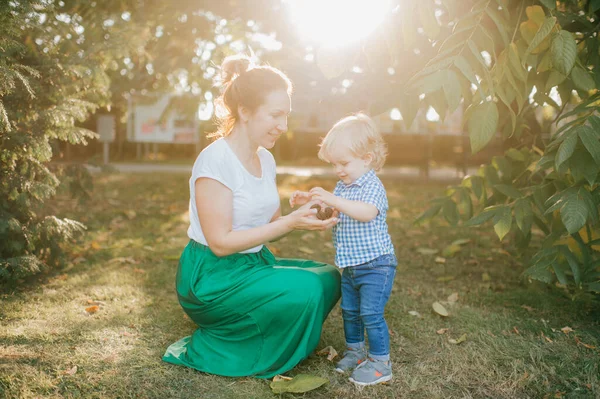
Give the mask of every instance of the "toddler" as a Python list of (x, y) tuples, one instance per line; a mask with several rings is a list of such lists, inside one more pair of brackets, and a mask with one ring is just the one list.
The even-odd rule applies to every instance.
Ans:
[[(339, 222), (333, 229), (333, 241), (336, 252), (335, 263), (342, 270), (342, 297), (341, 304), (347, 350), (342, 358), (336, 365), (336, 372), (351, 372), (350, 381), (362, 387), (392, 380), (392, 370), (390, 358), (389, 332), (384, 316), (384, 308), (390, 295), (396, 270), (397, 262), (386, 222), (388, 204), (385, 187), (375, 173), (383, 166), (387, 153), (383, 138), (373, 121), (365, 114), (360, 113), (342, 119), (336, 123), (323, 140), (318, 154), (319, 158), (331, 164), (339, 180), (332, 194), (319, 186), (307, 192), (295, 191), (289, 200), (292, 207), (314, 201), (333, 207), (339, 212)], [(365, 344), (365, 328), (369, 342), (368, 353)]]

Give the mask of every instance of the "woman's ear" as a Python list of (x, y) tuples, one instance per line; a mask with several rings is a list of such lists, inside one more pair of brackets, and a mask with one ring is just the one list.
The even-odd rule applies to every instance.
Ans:
[(238, 114), (240, 118), (240, 121), (244, 123), (248, 122), (248, 121), (250, 117), (251, 113), (246, 107), (242, 106), (238, 106)]

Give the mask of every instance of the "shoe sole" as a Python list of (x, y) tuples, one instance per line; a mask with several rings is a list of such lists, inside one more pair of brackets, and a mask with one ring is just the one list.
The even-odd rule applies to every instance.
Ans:
[(364, 383), (366, 382), (360, 382), (355, 380), (351, 377), (350, 376), (349, 381), (357, 385), (362, 386), (367, 386), (374, 385), (391, 381), (392, 379), (392, 375), (387, 375), (389, 376), (383, 376), (380, 378), (372, 382)]
[(334, 370), (339, 373), (343, 374), (347, 372), (346, 371), (340, 368), (335, 368)]

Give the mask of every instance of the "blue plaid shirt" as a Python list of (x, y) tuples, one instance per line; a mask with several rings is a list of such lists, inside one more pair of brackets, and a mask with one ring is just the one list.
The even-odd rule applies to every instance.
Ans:
[(385, 187), (372, 169), (360, 177), (353, 183), (346, 185), (339, 180), (332, 194), (348, 200), (359, 201), (374, 205), (379, 211), (378, 215), (372, 220), (368, 222), (360, 222), (342, 213), (339, 214), (339, 222), (333, 229), (333, 243), (336, 249), (335, 264), (341, 268), (359, 265), (370, 261), (382, 255), (394, 254), (394, 248), (388, 230), (386, 219), (388, 204)]

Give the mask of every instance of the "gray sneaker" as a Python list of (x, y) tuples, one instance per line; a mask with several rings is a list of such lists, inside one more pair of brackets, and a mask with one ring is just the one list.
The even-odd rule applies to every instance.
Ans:
[(350, 377), (349, 380), (355, 384), (362, 386), (374, 385), (392, 380), (392, 368), (391, 361), (386, 362), (374, 360), (374, 359), (369, 358), (360, 364), (354, 371)]
[(366, 348), (358, 349), (347, 348), (345, 352), (343, 357), (336, 365), (335, 371), (342, 373), (346, 372), (353, 369), (359, 365), (364, 362), (367, 357)]

